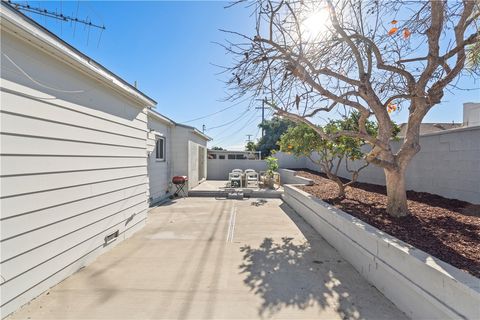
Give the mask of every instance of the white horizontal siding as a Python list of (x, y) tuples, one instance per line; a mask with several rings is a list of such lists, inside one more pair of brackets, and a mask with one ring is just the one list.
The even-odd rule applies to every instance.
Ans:
[[(111, 205), (96, 211), (70, 219), (61, 221), (53, 225), (38, 229), (8, 240), (1, 247), (4, 254), (2, 265), (2, 275), (6, 278), (11, 279), (23, 273), (31, 268), (31, 261), (45, 261), (73, 247), (85, 239), (89, 238), (95, 234), (100, 230), (105, 230), (121, 222), (130, 219), (147, 208), (147, 203), (138, 196), (127, 200), (124, 205)], [(32, 243), (36, 244), (32, 249)], [(63, 241), (55, 241), (61, 239)]]
[(172, 144), (173, 144), (171, 132), (173, 128), (158, 120), (153, 116), (149, 116), (148, 121), (148, 125), (149, 131), (153, 130), (155, 132), (161, 134), (165, 141), (166, 146), (165, 155), (165, 161), (157, 161), (156, 156), (156, 143), (157, 135), (150, 131), (147, 138), (148, 162), (149, 195), (151, 203), (157, 202), (165, 198), (168, 194), (169, 184), (171, 177), (172, 153)]
[(83, 126), (87, 123), (89, 128), (99, 130), (110, 132), (143, 139), (145, 135), (144, 124), (144, 120), (140, 123), (124, 122), (119, 122), (118, 117), (111, 117), (105, 116), (101, 117), (97, 114), (88, 113), (84, 110), (83, 112), (77, 110), (74, 105), (69, 108), (53, 103), (51, 103), (47, 100), (35, 100), (35, 108), (30, 107), (31, 99), (25, 96), (19, 95), (12, 92), (5, 92), (2, 98), (2, 110), (8, 112), (21, 114), (27, 116), (49, 120), (54, 119), (60, 119), (72, 125)]
[[(96, 118), (104, 121), (107, 127), (112, 123), (143, 132), (146, 130), (145, 125), (144, 115), (138, 115), (135, 117), (120, 117), (112, 113), (107, 112), (94, 109), (71, 100), (66, 100), (56, 99), (54, 95), (49, 95), (44, 92), (40, 91), (29, 86), (22, 85), (6, 79), (2, 78), (2, 84), (1, 89), (5, 96), (5, 101), (15, 101), (15, 104), (8, 104), (5, 108), (6, 111), (17, 112), (24, 113), (23, 109), (29, 109), (28, 106), (23, 108), (16, 105), (23, 99), (27, 101), (35, 101), (39, 106), (39, 111), (45, 106), (49, 108), (54, 107), (53, 110), (58, 110), (59, 112), (63, 109), (72, 113), (76, 117), (85, 115), (89, 122)], [(2, 76), (9, 76), (6, 68), (2, 64)], [(35, 116), (49, 118), (51, 116), (45, 117), (46, 114), (39, 113)], [(27, 116), (29, 113), (25, 113)]]
[[(43, 156), (35, 155), (31, 156), (17, 155), (15, 156), (6, 156), (2, 157), (2, 173), (8, 173), (2, 176), (28, 175), (35, 174), (45, 174), (63, 172), (88, 171), (110, 169), (136, 167), (145, 167), (145, 157), (121, 157), (89, 156), (83, 156), (79, 157), (71, 156), (53, 156), (49, 155)], [(8, 188), (5, 192), (9, 193)]]
[(142, 148), (145, 144), (145, 139), (124, 136), (110, 132), (105, 132), (95, 129), (89, 129), (87, 122), (84, 127), (75, 127), (65, 122), (54, 122), (54, 120), (48, 120), (31, 118), (16, 114), (5, 113), (2, 109), (2, 125), (1, 132), (5, 133), (26, 136), (35, 136), (47, 138), (94, 143), (99, 144), (123, 146), (134, 148)]
[[(0, 227), (2, 231), (0, 244), (2, 281), (0, 285), (2, 316), (6, 315), (74, 272), (100, 254), (107, 250), (145, 224), (148, 201), (147, 153), (146, 149), (147, 121), (146, 110), (116, 92), (41, 51), (22, 42), (2, 31), (2, 52), (6, 52), (19, 65), (38, 82), (56, 88), (85, 90), (80, 94), (73, 94), (54, 92), (37, 85), (20, 73), (2, 57), (2, 79), (0, 120), (1, 164), (0, 168), (1, 200)], [(104, 236), (118, 230), (121, 236), (113, 243), (105, 245)]]
[[(2, 191), (2, 199), (6, 198), (23, 196), (29, 194), (51, 192), (41, 197), (43, 198), (55, 198), (53, 203), (57, 203), (62, 200), (70, 200), (78, 199), (127, 187), (135, 184), (146, 183), (146, 166), (141, 167), (105, 169), (92, 171), (68, 172), (63, 172), (51, 174), (35, 174), (5, 177), (1, 177)], [(46, 203), (40, 202), (35, 203), (37, 207), (42, 207), (52, 205), (52, 202), (46, 199)], [(9, 210), (3, 214), (8, 217), (10, 211)], [(125, 178), (133, 178), (129, 180)], [(10, 209), (15, 210), (15, 208)]]
[[(44, 155), (65, 156), (91, 156), (118, 157), (144, 157), (146, 153), (145, 149), (105, 145), (91, 143), (63, 140), (56, 140), (38, 137), (28, 137), (5, 134), (0, 136), (2, 148), (2, 156), (7, 155), (20, 155), (24, 156), (37, 155), (46, 156)], [(8, 150), (10, 154), (5, 154), (3, 150)]]
[(143, 176), (104, 182), (96, 184), (88, 184), (71, 188), (60, 189), (46, 192), (26, 194), (21, 196), (1, 199), (2, 219), (17, 217), (34, 213), (35, 212), (45, 210), (53, 210), (58, 207), (68, 205), (70, 206), (83, 204), (83, 202), (97, 201), (97, 199), (112, 196), (117, 194), (126, 195), (134, 189), (146, 185), (147, 181)]
[(137, 197), (145, 192), (146, 188), (146, 184), (142, 184), (137, 186), (133, 186), (119, 190), (81, 200), (71, 202), (14, 216), (3, 218), (0, 222), (2, 233), (2, 239), (10, 238), (36, 229), (55, 224), (64, 220), (71, 219), (75, 217), (95, 212), (107, 206), (118, 204), (119, 206), (126, 207), (132, 197)]
[[(2, 283), (2, 304), (8, 305), (21, 295), (27, 294), (30, 290), (36, 296), (61, 280), (63, 277), (54, 283), (48, 284), (49, 278), (73, 264), (74, 268), (66, 276), (74, 272), (84, 265), (89, 255), (99, 255), (94, 252), (104, 247), (103, 242), (105, 235), (120, 229), (124, 233), (126, 220), (108, 226), (108, 228), (98, 232), (90, 238), (85, 239), (73, 247), (64, 251), (58, 255), (47, 260), (36, 261), (38, 264), (34, 265), (30, 270), (19, 275), (11, 280), (8, 279)], [(140, 222), (146, 218), (146, 210), (133, 217), (135, 218), (130, 222), (131, 227), (136, 223)], [(30, 298), (26, 302), (33, 298), (29, 295), (26, 296)]]

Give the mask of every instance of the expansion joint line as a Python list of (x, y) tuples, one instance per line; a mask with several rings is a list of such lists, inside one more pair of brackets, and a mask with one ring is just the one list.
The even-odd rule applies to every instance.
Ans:
[(229, 221), (227, 234), (226, 243), (233, 243), (234, 233), (235, 230), (236, 216), (237, 211), (235, 205), (233, 205), (231, 210), (230, 213), (230, 217)]

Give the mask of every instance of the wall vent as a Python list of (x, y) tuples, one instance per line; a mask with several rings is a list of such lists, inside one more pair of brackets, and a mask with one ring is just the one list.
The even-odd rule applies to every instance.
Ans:
[(119, 230), (116, 230), (116, 231), (106, 236), (105, 237), (105, 245), (106, 245), (112, 242), (117, 238), (118, 238), (119, 234)]

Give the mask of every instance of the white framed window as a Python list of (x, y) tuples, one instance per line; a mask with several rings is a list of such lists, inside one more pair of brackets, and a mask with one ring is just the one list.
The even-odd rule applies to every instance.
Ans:
[(158, 136), (156, 139), (156, 153), (155, 151), (157, 161), (165, 161), (166, 157), (166, 139), (167, 138)]

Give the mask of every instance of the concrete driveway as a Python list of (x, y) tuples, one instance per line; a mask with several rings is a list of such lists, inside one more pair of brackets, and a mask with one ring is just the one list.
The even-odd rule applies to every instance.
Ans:
[(8, 319), (202, 319), (206, 318), (225, 319), (279, 318), (288, 319), (406, 319), (405, 315), (365, 280), (301, 218), (279, 199), (269, 199), (265, 202), (256, 200), (218, 200), (211, 198), (186, 198), (152, 209), (144, 229), (99, 258), (93, 263), (56, 286), (14, 314)]

